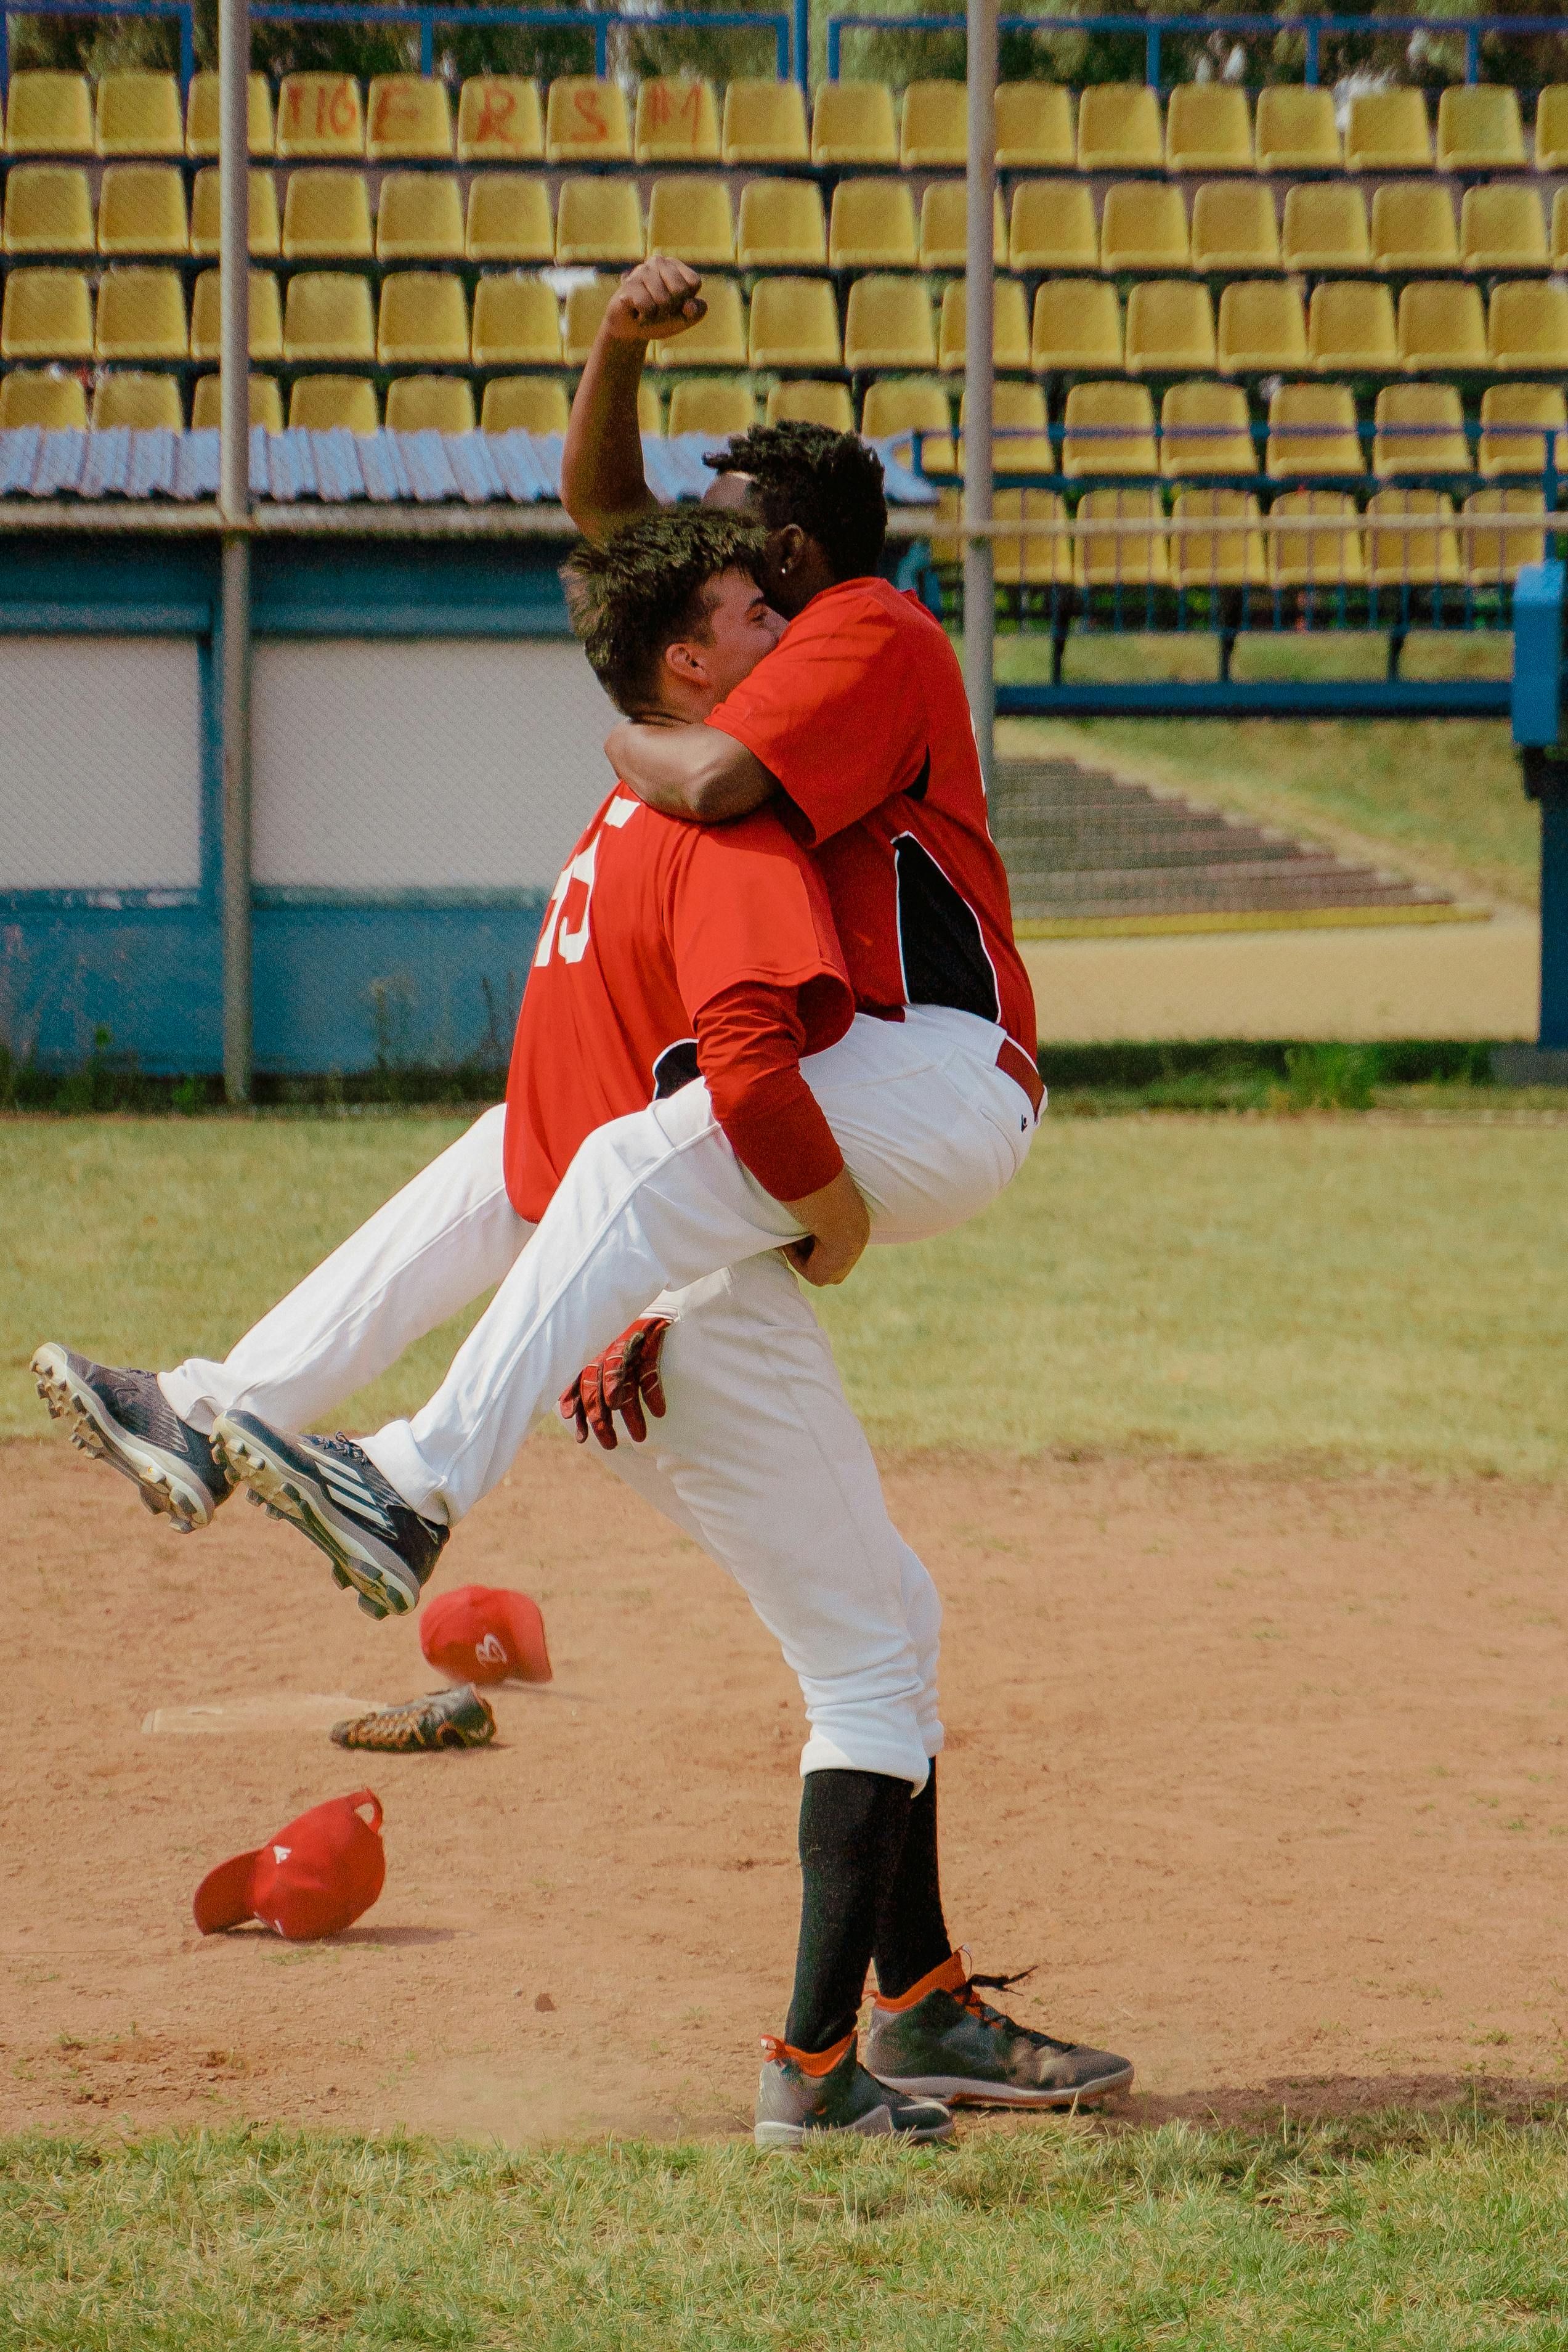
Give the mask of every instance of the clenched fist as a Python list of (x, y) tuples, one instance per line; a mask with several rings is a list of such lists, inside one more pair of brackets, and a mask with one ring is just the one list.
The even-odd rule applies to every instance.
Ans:
[(655, 257), (637, 266), (622, 280), (608, 307), (602, 328), (607, 336), (619, 341), (643, 341), (670, 339), (697, 322), (706, 315), (706, 304), (700, 297), (701, 275), (683, 262), (667, 257)]

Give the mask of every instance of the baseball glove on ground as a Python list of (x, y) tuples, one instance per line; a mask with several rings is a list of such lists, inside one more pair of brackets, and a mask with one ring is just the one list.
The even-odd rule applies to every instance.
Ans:
[(667, 1411), (660, 1368), (662, 1347), (673, 1318), (651, 1314), (638, 1318), (580, 1373), (576, 1381), (561, 1395), (559, 1407), (562, 1419), (574, 1424), (578, 1444), (585, 1443), (591, 1431), (604, 1450), (615, 1450), (619, 1442), (612, 1415), (620, 1412), (628, 1435), (639, 1444), (647, 1437), (647, 1423), (643, 1410), (659, 1419)]
[(488, 1702), (469, 1684), (373, 1711), (360, 1717), (333, 1726), (329, 1738), (342, 1748), (401, 1753), (476, 1747), (486, 1744), (496, 1737), (497, 1722)]

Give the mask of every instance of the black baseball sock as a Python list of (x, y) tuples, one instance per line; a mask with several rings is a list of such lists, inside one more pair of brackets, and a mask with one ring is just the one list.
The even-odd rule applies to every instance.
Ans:
[(910, 1783), (903, 1779), (857, 1770), (812, 1771), (803, 1780), (800, 1826), (802, 1901), (795, 1982), (784, 2037), (793, 2048), (813, 2053), (828, 2050), (852, 2030), (862, 2002), (879, 1920), (897, 1871), (912, 1809)]
[(907, 1829), (899, 1863), (876, 1926), (873, 1954), (878, 1990), (890, 1999), (897, 1999), (949, 1957), (952, 1945), (943, 1909), (939, 1875), (936, 1766), (934, 1759), (928, 1780), (909, 1808)]

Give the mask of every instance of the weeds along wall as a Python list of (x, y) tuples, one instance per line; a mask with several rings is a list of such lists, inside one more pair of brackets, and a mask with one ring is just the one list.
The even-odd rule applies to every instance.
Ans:
[[(382, 1066), (503, 1064), (547, 895), (571, 845), (610, 783), (601, 744), (614, 716), (570, 635), (556, 569), (564, 547), (549, 541), (442, 548), (399, 543), (259, 546), (255, 562), (254, 809), (256, 1063), (260, 1073), (359, 1072)], [(110, 539), (65, 545), (8, 539), (0, 588), (0, 1053), (49, 1068), (78, 1064), (98, 1042), (150, 1073), (207, 1073), (221, 1067), (220, 824), (216, 685), (217, 548), (210, 542)]]

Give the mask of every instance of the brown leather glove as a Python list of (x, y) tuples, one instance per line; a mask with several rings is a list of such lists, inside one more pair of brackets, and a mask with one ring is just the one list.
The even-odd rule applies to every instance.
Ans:
[(561, 1419), (574, 1424), (577, 1443), (585, 1443), (591, 1431), (604, 1450), (615, 1450), (619, 1442), (613, 1417), (618, 1411), (633, 1443), (643, 1443), (648, 1434), (643, 1407), (655, 1418), (663, 1417), (667, 1408), (659, 1366), (664, 1337), (674, 1318), (659, 1314), (639, 1318), (583, 1370), (558, 1401)]

